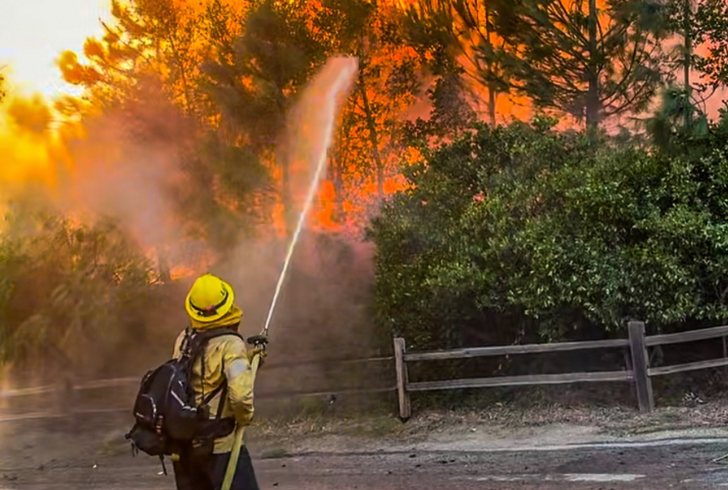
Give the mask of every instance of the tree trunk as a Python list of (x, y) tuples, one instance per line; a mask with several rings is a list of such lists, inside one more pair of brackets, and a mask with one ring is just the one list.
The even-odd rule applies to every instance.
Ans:
[(491, 126), (496, 127), (496, 107), (497, 95), (495, 90), (492, 86), (488, 87), (489, 105), (489, 117)]
[(351, 126), (347, 112), (344, 112), (340, 125), (336, 132), (336, 143), (331, 154), (330, 178), (334, 187), (334, 212), (335, 222), (341, 224), (345, 223), (344, 200), (344, 182), (349, 162), (347, 158), (351, 150), (350, 146), (351, 140), (350, 138)]
[[(496, 115), (497, 93), (492, 81), (488, 84), (489, 110), (489, 115), (491, 126), (496, 127)], [(490, 25), (490, 11), (486, 1), (485, 10), (485, 20), (486, 40), (490, 49), (492, 50), (492, 43)], [(495, 76), (493, 72), (494, 71), (492, 58), (489, 55), (488, 60), (488, 72), (491, 77)]]
[(684, 17), (683, 21), (684, 29), (684, 85), (685, 94), (684, 106), (685, 128), (688, 129), (692, 118), (691, 93), (691, 80), (690, 75), (692, 50), (691, 16), (692, 18), (691, 0), (683, 0), (683, 13)]
[[(282, 145), (282, 158), (276, 159), (281, 173), (281, 179), (280, 196), (283, 209), (286, 237), (292, 237), (296, 226), (297, 218), (293, 202), (293, 194), (290, 171), (291, 171), (292, 157), (290, 147), (290, 142), (285, 139), (279, 143), (279, 150)], [(287, 124), (286, 115), (286, 98), (280, 83), (276, 83), (276, 104), (279, 112), (280, 120)]]
[(384, 165), (379, 150), (379, 138), (374, 117), (366, 91), (363, 73), (360, 76), (360, 80), (357, 86), (361, 96), (365, 114), (365, 118), (369, 134), (369, 138), (372, 149), (372, 154), (375, 164), (377, 175), (377, 191), (378, 199), (381, 203), (384, 197)]
[(292, 196), (290, 172), (290, 159), (289, 150), (286, 149), (286, 156), (280, 164), (281, 178), (281, 201), (283, 206), (286, 237), (292, 237), (295, 230), (296, 223), (296, 219)]
[(589, 0), (589, 15), (588, 22), (589, 48), (588, 79), (588, 89), (586, 101), (586, 120), (587, 128), (590, 134), (594, 135), (599, 125), (600, 106), (599, 93), (598, 66), (598, 55), (597, 51), (598, 47), (597, 30), (598, 17), (597, 4), (596, 0)]
[(343, 131), (339, 131), (339, 144), (337, 145), (338, 149), (335, 153), (334, 165), (332, 165), (332, 180), (335, 194), (334, 198), (335, 220), (338, 223), (343, 223), (344, 219), (343, 200), (343, 184), (345, 165), (343, 143), (342, 145), (342, 140), (348, 136)]
[(166, 283), (171, 282), (171, 273), (167, 256), (166, 252), (160, 246), (157, 254), (158, 266), (159, 274), (161, 282)]
[(173, 37), (170, 35), (168, 41), (172, 50), (179, 72), (182, 84), (182, 89), (184, 101), (184, 110), (187, 115), (191, 114), (192, 110), (191, 105), (189, 83), (188, 85), (186, 70), (180, 55), (176, 47)]
[(339, 143), (329, 157), (329, 163), (326, 169), (327, 177), (332, 183), (334, 191), (334, 195), (332, 201), (333, 208), (332, 221), (340, 224), (342, 216), (342, 201), (343, 179), (343, 169), (342, 154)]

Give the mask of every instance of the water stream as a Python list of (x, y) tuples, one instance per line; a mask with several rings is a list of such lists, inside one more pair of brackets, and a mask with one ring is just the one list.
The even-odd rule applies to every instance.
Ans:
[(321, 99), (321, 105), (316, 108), (324, 113), (324, 129), (321, 133), (323, 140), (313, 156), (315, 165), (313, 175), (306, 194), (302, 209), (298, 217), (297, 224), (288, 247), (281, 272), (278, 279), (263, 330), (263, 335), (267, 335), (277, 304), (278, 299), (290, 265), (296, 245), (317, 192), (320, 180), (326, 165), (328, 150), (332, 143), (338, 107), (342, 94), (348, 92), (358, 70), (358, 63), (356, 58), (346, 57), (340, 57), (329, 60), (329, 69), (336, 70), (335, 78)]

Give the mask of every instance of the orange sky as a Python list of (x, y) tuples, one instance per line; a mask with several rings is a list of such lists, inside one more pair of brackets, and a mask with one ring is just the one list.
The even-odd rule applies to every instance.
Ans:
[[(110, 21), (110, 0), (0, 0), (0, 67), (9, 78), (11, 94), (29, 95), (39, 93), (48, 100), (64, 94), (78, 94), (81, 90), (64, 82), (55, 61), (64, 49), (82, 53), (86, 38), (103, 34), (100, 20)], [(35, 121), (22, 114), (39, 114), (40, 100), (22, 99), (15, 101), (9, 98), (0, 117), (0, 153), (6, 161), (0, 170), (0, 193), (9, 190), (9, 184), (37, 180), (51, 184), (59, 164), (67, 163), (66, 149), (55, 136), (44, 131), (32, 131)], [(325, 226), (333, 224), (334, 207), (331, 201), (333, 186), (331, 182), (324, 182), (314, 223)], [(508, 96), (500, 96), (498, 102), (499, 122), (507, 122), (508, 116), (526, 117), (522, 108), (514, 107)], [(707, 105), (709, 116), (715, 117), (723, 99), (728, 98), (728, 91), (724, 90), (711, 98)], [(363, 184), (363, 195), (375, 195), (376, 186), (371, 181)], [(395, 178), (385, 182), (385, 192), (397, 190), (399, 183)], [(348, 214), (365, 214), (363, 209), (346, 209), (356, 203), (343, 203)], [(25, 127), (21, 130), (12, 121), (25, 120)], [(483, 106), (481, 116), (487, 119), (487, 112)], [(205, 0), (194, 0), (196, 4)]]
[[(80, 89), (64, 82), (54, 61), (62, 50), (70, 50), (81, 53), (86, 37), (99, 35), (103, 32), (99, 20), (110, 21), (110, 0), (0, 0), (0, 66), (9, 79), (13, 91), (27, 94), (38, 92), (50, 98), (67, 93), (78, 94)], [(710, 115), (715, 118), (722, 99), (728, 97), (728, 91), (723, 90), (712, 98), (708, 105)], [(512, 110), (507, 100), (499, 100), (499, 108), (508, 114)]]

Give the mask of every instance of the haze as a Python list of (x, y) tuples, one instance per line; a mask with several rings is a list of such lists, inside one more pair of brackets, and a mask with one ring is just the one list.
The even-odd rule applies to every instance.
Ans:
[(85, 38), (103, 33), (100, 21), (110, 19), (110, 0), (0, 0), (0, 66), (13, 88), (27, 94), (39, 92), (50, 98), (66, 93), (78, 94), (81, 90), (64, 82), (54, 61), (62, 50), (68, 49), (81, 53)]

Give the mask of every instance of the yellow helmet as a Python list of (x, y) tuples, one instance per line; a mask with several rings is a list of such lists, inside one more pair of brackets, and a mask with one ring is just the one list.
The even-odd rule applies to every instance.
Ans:
[(193, 284), (187, 296), (185, 306), (189, 316), (197, 322), (206, 323), (212, 322), (219, 319), (229, 312), (234, 302), (234, 292), (231, 286), (217, 277), (208, 273), (198, 278)]

